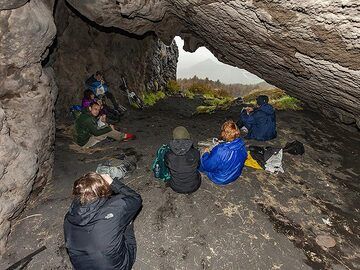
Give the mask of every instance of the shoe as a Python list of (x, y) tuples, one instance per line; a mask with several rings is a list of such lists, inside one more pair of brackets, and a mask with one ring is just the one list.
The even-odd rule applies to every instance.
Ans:
[(125, 137), (124, 137), (123, 141), (127, 141), (135, 139), (137, 137), (133, 134), (129, 133), (125, 133)]

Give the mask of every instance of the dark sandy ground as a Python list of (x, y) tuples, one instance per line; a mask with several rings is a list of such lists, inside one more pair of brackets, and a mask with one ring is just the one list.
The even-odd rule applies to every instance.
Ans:
[[(328, 120), (308, 111), (294, 112), (278, 112), (278, 138), (268, 143), (246, 142), (250, 144), (284, 146), (286, 142), (298, 139), (304, 143), (306, 152), (303, 156), (284, 155), (283, 165), (285, 173), (276, 175), (245, 168), (241, 177), (235, 182), (224, 187), (217, 186), (204, 177), (200, 191), (190, 195), (178, 195), (153, 178), (150, 167), (156, 149), (170, 139), (172, 129), (178, 125), (187, 126), (196, 142), (218, 134), (221, 123), (228, 117), (237, 117), (240, 107), (232, 107), (229, 111), (191, 117), (196, 101), (173, 97), (161, 102), (152, 108), (133, 112), (122, 121), (121, 126), (136, 134), (139, 139), (129, 142), (104, 142), (89, 153), (80, 153), (72, 144), (67, 135), (68, 124), (58, 124), (56, 146), (54, 175), (38, 198), (31, 199), (27, 208), (14, 224), (6, 252), (0, 265), (1, 270), (43, 245), (48, 248), (35, 257), (24, 269), (71, 269), (63, 242), (63, 218), (71, 201), (71, 188), (74, 180), (86, 172), (94, 169), (104, 158), (117, 156), (121, 151), (134, 155), (139, 159), (138, 168), (125, 182), (142, 195), (144, 207), (135, 223), (138, 246), (137, 260), (134, 269), (286, 269), (360, 269), (360, 133), (347, 131)], [(318, 235), (330, 235), (336, 242), (335, 247), (325, 248), (318, 245), (315, 240)]]

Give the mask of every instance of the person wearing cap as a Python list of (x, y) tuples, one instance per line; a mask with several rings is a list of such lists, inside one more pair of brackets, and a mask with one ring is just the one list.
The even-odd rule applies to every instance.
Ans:
[(276, 120), (275, 111), (273, 107), (269, 103), (268, 105), (269, 99), (267, 95), (261, 95), (256, 98), (257, 104), (257, 108), (246, 107), (242, 111), (240, 115), (240, 119), (236, 124), (240, 127), (244, 126), (248, 129), (248, 134), (244, 137), (247, 139), (252, 139), (260, 141), (265, 141), (273, 139), (277, 136), (276, 125)]
[(193, 142), (187, 129), (182, 126), (177, 126), (173, 131), (173, 140), (169, 141), (170, 151), (166, 152), (165, 159), (165, 163), (169, 170), (171, 175), (171, 179), (169, 182), (170, 187), (176, 192), (181, 193), (193, 193), (200, 187), (201, 183), (201, 176), (198, 170), (200, 155), (199, 151), (193, 147)]

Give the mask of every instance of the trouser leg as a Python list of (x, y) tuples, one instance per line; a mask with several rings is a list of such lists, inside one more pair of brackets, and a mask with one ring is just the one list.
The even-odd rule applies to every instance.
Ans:
[(106, 92), (105, 94), (107, 98), (109, 98), (113, 105), (116, 110), (120, 109), (119, 108), (119, 106), (114, 96), (111, 92)]
[(120, 132), (116, 130), (112, 130), (114, 131), (111, 131), (103, 135), (106, 135), (106, 137), (109, 137), (114, 139), (118, 141), (120, 141), (124, 139), (125, 133)]
[(88, 142), (83, 146), (81, 147), (86, 148), (87, 148), (91, 147), (107, 138), (108, 137), (112, 138), (118, 141), (120, 141), (124, 139), (125, 133), (120, 132), (115, 130), (113, 130), (109, 132), (99, 136), (91, 136)]

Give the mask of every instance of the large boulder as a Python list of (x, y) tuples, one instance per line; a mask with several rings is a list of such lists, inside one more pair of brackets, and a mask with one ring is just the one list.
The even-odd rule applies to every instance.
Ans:
[(25, 4), (26, 1), (4, 1), (14, 5), (3, 5), (4, 0), (0, 2), (0, 35), (1, 39), (0, 46), (0, 169), (0, 203), (1, 207), (0, 216), (0, 253), (3, 253), (6, 240), (10, 227), (10, 220), (16, 217), (22, 210), (32, 190), (43, 186), (47, 179), (51, 177), (53, 162), (54, 125), (54, 105), (57, 92), (52, 68), (42, 69), (41, 62), (46, 55), (46, 48), (51, 44), (56, 32), (51, 10), (40, 0), (33, 0)]

